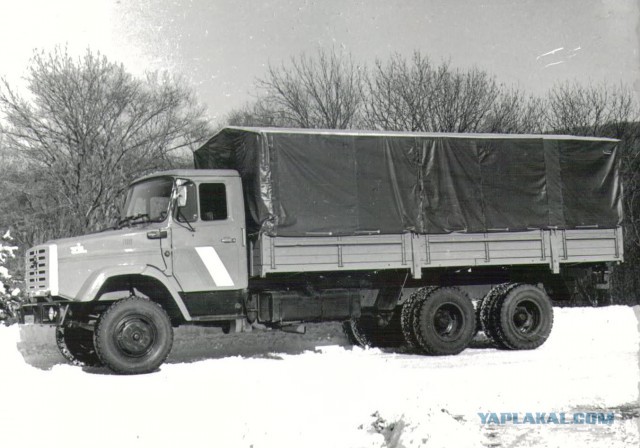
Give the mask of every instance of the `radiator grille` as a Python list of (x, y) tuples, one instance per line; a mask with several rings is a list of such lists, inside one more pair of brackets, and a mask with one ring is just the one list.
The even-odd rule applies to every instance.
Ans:
[(41, 246), (30, 249), (27, 253), (26, 260), (25, 276), (27, 292), (30, 295), (43, 295), (50, 292), (50, 252), (48, 246)]

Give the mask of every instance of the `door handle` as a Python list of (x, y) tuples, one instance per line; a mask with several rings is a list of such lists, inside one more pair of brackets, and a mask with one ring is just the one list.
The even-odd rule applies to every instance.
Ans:
[(159, 230), (155, 230), (147, 232), (147, 238), (150, 239), (162, 239), (167, 238), (168, 232), (167, 234), (167, 230), (163, 229)]
[(236, 242), (236, 238), (228, 237), (223, 237), (221, 240), (221, 242), (226, 243), (234, 243)]

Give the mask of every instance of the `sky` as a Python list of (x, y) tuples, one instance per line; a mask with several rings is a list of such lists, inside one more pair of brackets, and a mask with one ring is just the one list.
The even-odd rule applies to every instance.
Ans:
[(88, 47), (124, 64), (133, 73), (139, 75), (146, 70), (166, 70), (184, 77), (193, 87), (213, 122), (220, 120), (232, 110), (243, 106), (255, 97), (255, 80), (264, 76), (268, 64), (280, 65), (303, 53), (311, 56), (320, 49), (332, 49), (352, 57), (356, 63), (370, 66), (378, 59), (384, 61), (395, 53), (407, 56), (418, 50), (437, 62), (448, 60), (455, 67), (467, 68), (475, 66), (494, 74), (499, 81), (535, 94), (541, 94), (558, 82), (577, 80), (582, 83), (627, 83), (640, 98), (640, 2), (635, 0), (293, 0), (248, 1), (244, 0), (0, 0), (0, 74), (19, 86), (34, 48), (49, 49), (57, 45), (67, 45), (70, 51), (80, 54)]

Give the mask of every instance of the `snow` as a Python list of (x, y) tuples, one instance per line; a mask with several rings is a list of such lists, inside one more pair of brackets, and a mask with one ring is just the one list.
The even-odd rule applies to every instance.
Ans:
[(7, 256), (14, 258), (15, 257), (15, 253), (18, 249), (18, 246), (14, 246), (4, 245), (1, 240), (0, 243), (0, 263), (4, 263), (7, 259)]
[[(14, 258), (15, 256), (14, 252), (19, 248), (16, 246), (11, 246), (3, 245), (1, 239), (0, 242), (0, 295), (8, 293), (7, 292), (4, 282), (1, 279), (11, 279), (12, 277), (9, 272), (8, 268), (1, 264), (7, 261), (7, 256)], [(1, 237), (7, 241), (13, 239), (10, 235), (9, 230)]]
[[(638, 385), (640, 379), (638, 321), (632, 308), (618, 307), (555, 309), (555, 325), (548, 342), (534, 351), (501, 351), (491, 348), (482, 337), (460, 355), (448, 357), (428, 357), (397, 351), (348, 347), (338, 324), (311, 324), (306, 336), (266, 330), (226, 336), (213, 329), (179, 328), (171, 357), (156, 373), (137, 376), (118, 376), (99, 368), (80, 368), (67, 365), (56, 351), (51, 327), (0, 327), (0, 351), (5, 389), (0, 400), (3, 446), (40, 445), (54, 446), (139, 447), (188, 446), (263, 447), (356, 447), (603, 446), (638, 446)], [(478, 413), (561, 412), (616, 412), (612, 425), (482, 425)]]

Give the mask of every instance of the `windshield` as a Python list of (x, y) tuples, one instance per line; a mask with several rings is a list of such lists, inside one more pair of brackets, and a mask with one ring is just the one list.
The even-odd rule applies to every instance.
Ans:
[(156, 178), (133, 185), (128, 191), (127, 198), (124, 208), (125, 212), (121, 224), (152, 221), (160, 222), (166, 219), (173, 186), (173, 179), (169, 178)]

